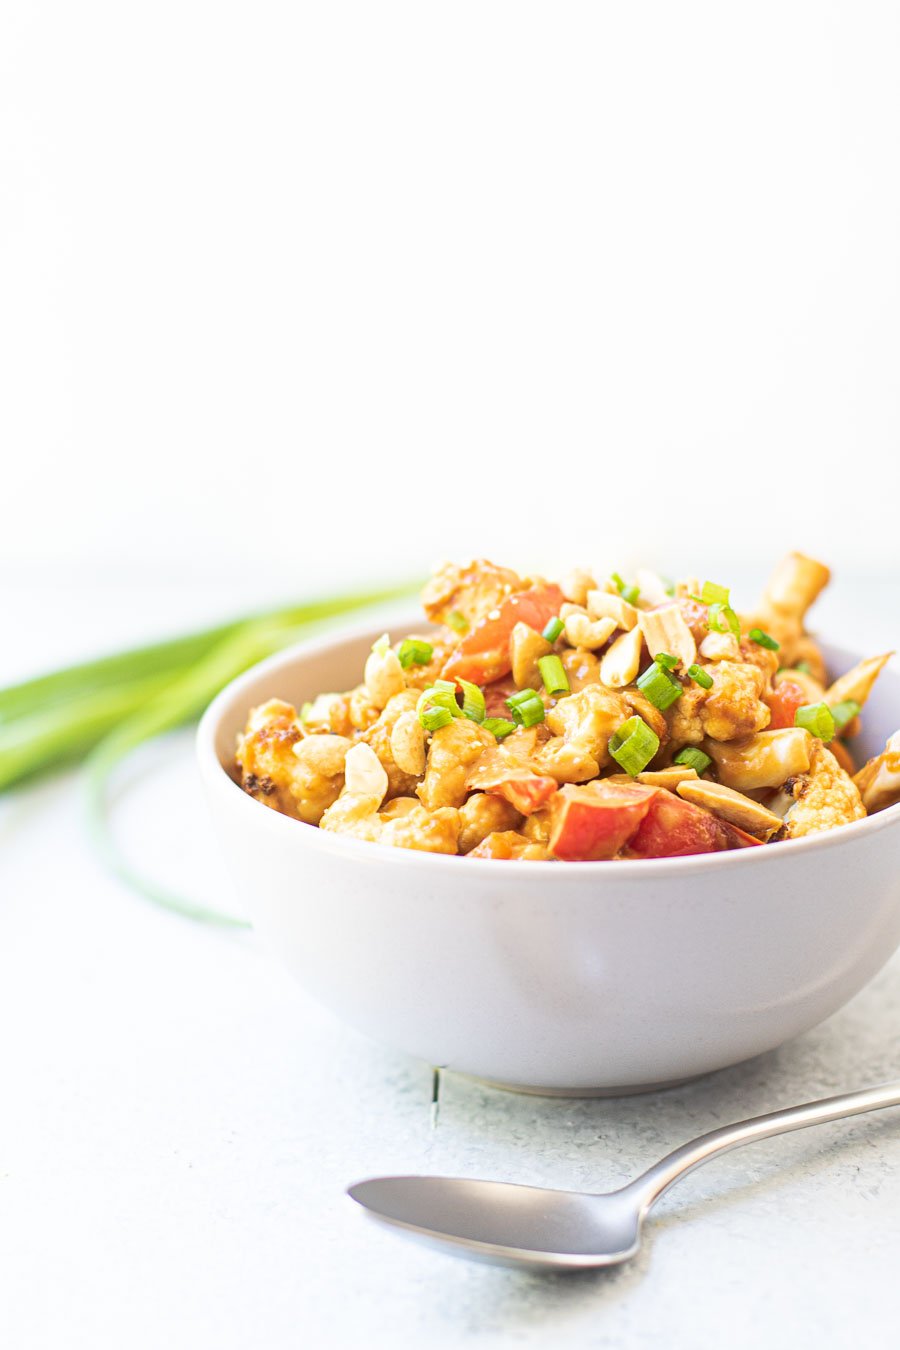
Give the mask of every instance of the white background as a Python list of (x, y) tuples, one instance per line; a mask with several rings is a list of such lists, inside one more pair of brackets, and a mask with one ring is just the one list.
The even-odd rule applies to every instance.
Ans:
[[(816, 612), (821, 629), (867, 651), (897, 644), (900, 313), (900, 8), (893, 4), (258, 4), (9, 0), (0, 13), (0, 684), (28, 670), (270, 600), (425, 570), (433, 558), (483, 553), (534, 569), (583, 559), (623, 570), (641, 560), (754, 586), (782, 550), (799, 546), (832, 562), (838, 582)], [(895, 1335), (900, 1146), (893, 1116), (739, 1151), (667, 1197), (641, 1260), (612, 1276), (567, 1283), (454, 1264), (362, 1227), (341, 1194), (347, 1181), (378, 1170), (460, 1171), (563, 1186), (615, 1185), (679, 1141), (730, 1119), (896, 1075), (899, 961), (835, 1019), (779, 1052), (674, 1093), (609, 1102), (532, 1101), (448, 1077), (438, 1129), (429, 1128), (430, 1074), (342, 1027), (264, 960), (251, 936), (213, 934), (150, 908), (101, 871), (83, 836), (76, 779), (69, 774), (0, 800), (0, 1341), (16, 1350), (228, 1350), (445, 1345), (748, 1347), (815, 1343), (829, 1350)], [(183, 733), (139, 758), (116, 821), (130, 857), (169, 885), (224, 909), (232, 904)]]
[(4, 504), (0, 554), (4, 575), (76, 587), (85, 573), (125, 583), (212, 581), (261, 598), (323, 588), (328, 579), (421, 572), (434, 558), (484, 552), (533, 566), (581, 557), (623, 567), (642, 557), (670, 569), (711, 559), (764, 563), (790, 545), (823, 555), (846, 574), (899, 566), (896, 457), (900, 435), (900, 9), (888, 4), (375, 4), (33, 3), (6, 6), (0, 43), (0, 410)]

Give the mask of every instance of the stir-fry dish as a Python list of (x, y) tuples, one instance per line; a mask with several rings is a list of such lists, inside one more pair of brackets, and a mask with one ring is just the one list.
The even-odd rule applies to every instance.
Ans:
[(252, 711), (235, 754), (241, 785), (256, 800), (303, 823), (360, 840), (445, 854), (494, 859), (584, 861), (657, 858), (758, 846), (835, 828), (900, 801), (900, 730), (891, 736), (883, 752), (859, 769), (848, 747), (871, 689), (891, 653), (871, 657), (834, 679), (805, 623), (806, 613), (830, 577), (827, 566), (795, 552), (781, 561), (755, 610), (739, 615), (725, 586), (709, 580), (669, 581), (642, 569), (630, 580), (577, 570), (556, 584), (483, 561), (440, 567), (422, 592), (429, 631), (375, 641), (358, 685), (350, 691), (322, 693), (299, 710), (275, 697)]

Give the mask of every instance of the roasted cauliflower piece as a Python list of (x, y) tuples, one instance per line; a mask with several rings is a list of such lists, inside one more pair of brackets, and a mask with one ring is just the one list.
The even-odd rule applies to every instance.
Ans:
[[(609, 762), (608, 743), (615, 731), (630, 715), (628, 706), (622, 695), (599, 684), (588, 684), (578, 692), (559, 700), (546, 716), (547, 726), (567, 747), (589, 757), (600, 768)], [(552, 752), (547, 758), (548, 765), (556, 757)]]
[(767, 682), (765, 673), (754, 664), (720, 661), (705, 668), (713, 680), (713, 687), (706, 691), (700, 707), (700, 716), (707, 736), (720, 741), (729, 741), (750, 735), (765, 729), (770, 722), (770, 710), (761, 698)]
[(448, 562), (440, 566), (423, 590), (422, 601), (426, 614), (431, 621), (438, 624), (448, 624), (456, 631), (464, 632), (474, 627), (476, 623), (510, 595), (525, 588), (526, 583), (511, 569), (500, 567), (486, 560), (477, 560), (463, 567)]
[[(386, 797), (407, 796), (415, 792), (424, 764), (418, 774), (412, 773), (398, 764), (393, 743), (398, 722), (403, 715), (415, 711), (418, 695), (415, 690), (405, 690), (390, 698), (385, 707), (374, 722), (361, 734), (361, 740), (373, 748), (386, 773), (388, 780)], [(423, 731), (419, 723), (418, 730)]]
[(281, 812), (310, 824), (318, 824), (324, 812), (337, 798), (343, 785), (345, 756), (352, 743), (348, 738), (325, 733), (304, 737), (294, 707), (280, 700), (273, 699), (252, 710), (247, 727), (238, 742), (236, 757), (244, 790), (261, 802)]
[(831, 751), (820, 741), (812, 739), (809, 771), (788, 780), (784, 787), (785, 793), (793, 799), (777, 837), (784, 839), (791, 839), (826, 830), (864, 818), (867, 813), (858, 788), (850, 777), (839, 765)]
[(418, 803), (413, 809), (401, 815), (383, 819), (378, 841), (386, 845), (422, 851), (455, 855), (458, 851), (460, 824), (459, 812), (452, 808), (439, 808), (431, 812)]
[(550, 855), (543, 844), (528, 839), (523, 835), (515, 831), (503, 831), (490, 834), (467, 856), (503, 860), (546, 860)]
[(523, 818), (510, 802), (498, 795), (477, 791), (471, 794), (459, 809), (459, 832), (458, 843), (460, 852), (466, 854), (482, 843), (489, 834), (517, 829)]
[(427, 754), (425, 776), (417, 791), (423, 805), (430, 809), (441, 807), (461, 807), (466, 797), (469, 770), (483, 752), (497, 745), (491, 733), (472, 721), (456, 717), (451, 723), (435, 731)]

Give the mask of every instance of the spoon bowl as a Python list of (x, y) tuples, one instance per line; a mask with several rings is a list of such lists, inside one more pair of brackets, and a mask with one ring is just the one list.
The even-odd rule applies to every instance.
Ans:
[(525, 1265), (540, 1269), (584, 1269), (620, 1263), (636, 1253), (640, 1240), (641, 1214), (625, 1190), (601, 1196), (491, 1181), (421, 1176), (397, 1176), (371, 1179), (349, 1187), (348, 1195), (382, 1222), (404, 1230), (409, 1235), (456, 1250), (458, 1254), (496, 1264)]
[(548, 1270), (581, 1270), (617, 1264), (630, 1258), (639, 1250), (643, 1221), (653, 1204), (675, 1181), (720, 1153), (771, 1136), (900, 1104), (900, 1080), (887, 1084), (789, 1108), (720, 1128), (689, 1142), (669, 1154), (627, 1186), (613, 1192), (596, 1194), (563, 1191), (484, 1180), (419, 1176), (380, 1177), (362, 1181), (350, 1187), (347, 1194), (377, 1220), (415, 1238), (476, 1260)]

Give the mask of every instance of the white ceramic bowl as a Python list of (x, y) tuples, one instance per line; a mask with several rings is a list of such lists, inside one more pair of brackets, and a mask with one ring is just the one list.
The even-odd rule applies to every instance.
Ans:
[[(764, 848), (673, 859), (572, 864), (494, 861), (432, 855), (345, 839), (280, 815), (244, 794), (230, 776), (236, 737), (250, 707), (276, 695), (299, 704), (321, 691), (352, 687), (378, 630), (368, 628), (305, 643), (264, 662), (231, 683), (210, 706), (199, 728), (199, 758), (214, 818), (245, 911), (310, 992), (351, 1024), (375, 1039), (439, 1065), (516, 1088), (574, 1094), (639, 1090), (700, 1075), (761, 1053), (814, 1026), (844, 1004), (881, 968), (900, 941), (900, 806), (836, 831)], [(900, 676), (888, 670), (868, 704), (859, 752), (875, 753), (900, 723)], [(834, 671), (854, 665), (856, 655), (834, 647), (825, 652)], [(421, 619), (395, 632), (422, 631)]]

